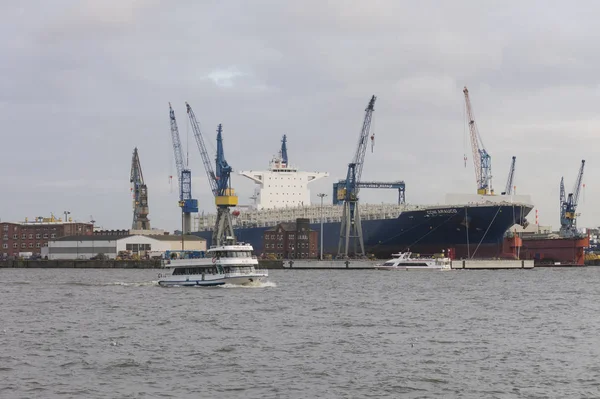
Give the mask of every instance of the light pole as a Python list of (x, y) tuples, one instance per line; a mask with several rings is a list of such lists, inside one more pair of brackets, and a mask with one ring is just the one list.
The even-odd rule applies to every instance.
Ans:
[(323, 198), (327, 196), (325, 193), (319, 193), (318, 196), (321, 200), (320, 209), (320, 259), (322, 262), (323, 258)]

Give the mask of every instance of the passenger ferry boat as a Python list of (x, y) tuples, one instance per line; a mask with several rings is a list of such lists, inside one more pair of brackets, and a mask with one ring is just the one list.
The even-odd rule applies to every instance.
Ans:
[(437, 258), (429, 257), (411, 257), (412, 253), (410, 252), (406, 252), (402, 253), (392, 254), (393, 258), (382, 264), (377, 264), (373, 267), (378, 270), (451, 270), (451, 260), (446, 257)]
[(158, 274), (158, 285), (163, 286), (215, 286), (227, 284), (242, 285), (264, 281), (268, 276), (268, 271), (257, 269), (258, 261), (256, 256), (252, 255), (253, 247), (249, 244), (239, 243), (234, 245), (227, 245), (211, 247), (208, 251), (167, 251), (165, 255), (164, 268), (171, 271)]

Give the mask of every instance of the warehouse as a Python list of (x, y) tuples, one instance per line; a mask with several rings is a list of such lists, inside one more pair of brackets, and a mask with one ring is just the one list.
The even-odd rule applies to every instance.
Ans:
[[(59, 238), (48, 242), (48, 247), (42, 249), (42, 256), (51, 260), (62, 259), (89, 259), (101, 254), (111, 259), (115, 259), (119, 253), (128, 253), (143, 258), (150, 254), (163, 253), (168, 250), (182, 250), (182, 236), (174, 235), (92, 235), (84, 236), (71, 236)], [(206, 241), (202, 238), (187, 234), (184, 238), (184, 250), (206, 251)]]

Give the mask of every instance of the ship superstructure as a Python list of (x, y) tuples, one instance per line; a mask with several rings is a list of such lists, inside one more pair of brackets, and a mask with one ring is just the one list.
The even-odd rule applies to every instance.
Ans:
[(268, 170), (264, 171), (240, 171), (239, 174), (248, 178), (255, 182), (258, 186), (254, 193), (255, 203), (256, 210), (285, 208), (311, 205), (310, 192), (308, 188), (308, 184), (319, 179), (330, 176), (328, 172), (312, 172), (300, 171), (296, 168), (289, 165), (287, 153), (287, 138), (284, 134), (281, 149), (278, 154), (271, 161)]

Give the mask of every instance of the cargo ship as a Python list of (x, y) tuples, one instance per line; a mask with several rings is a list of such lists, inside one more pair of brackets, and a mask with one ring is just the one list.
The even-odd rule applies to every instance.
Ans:
[[(409, 251), (422, 254), (449, 252), (456, 258), (485, 258), (502, 256), (505, 231), (516, 224), (527, 226), (526, 217), (533, 208), (529, 196), (479, 195), (448, 194), (445, 205), (385, 204), (360, 203), (360, 211), (366, 252), (380, 258), (389, 258), (392, 253)], [(282, 149), (271, 161), (266, 171), (240, 171), (240, 175), (252, 180), (258, 185), (252, 197), (256, 202), (248, 207), (239, 207), (233, 210), (235, 234), (238, 240), (252, 244), (259, 256), (263, 250), (263, 235), (266, 230), (281, 223), (294, 222), (300, 218), (309, 219), (311, 229), (319, 232), (323, 221), (323, 253), (335, 256), (338, 250), (343, 205), (331, 205), (311, 204), (309, 183), (328, 176), (327, 172), (305, 172), (289, 165), (284, 137)], [(197, 232), (193, 233), (210, 241), (217, 215), (199, 215), (195, 222)]]

